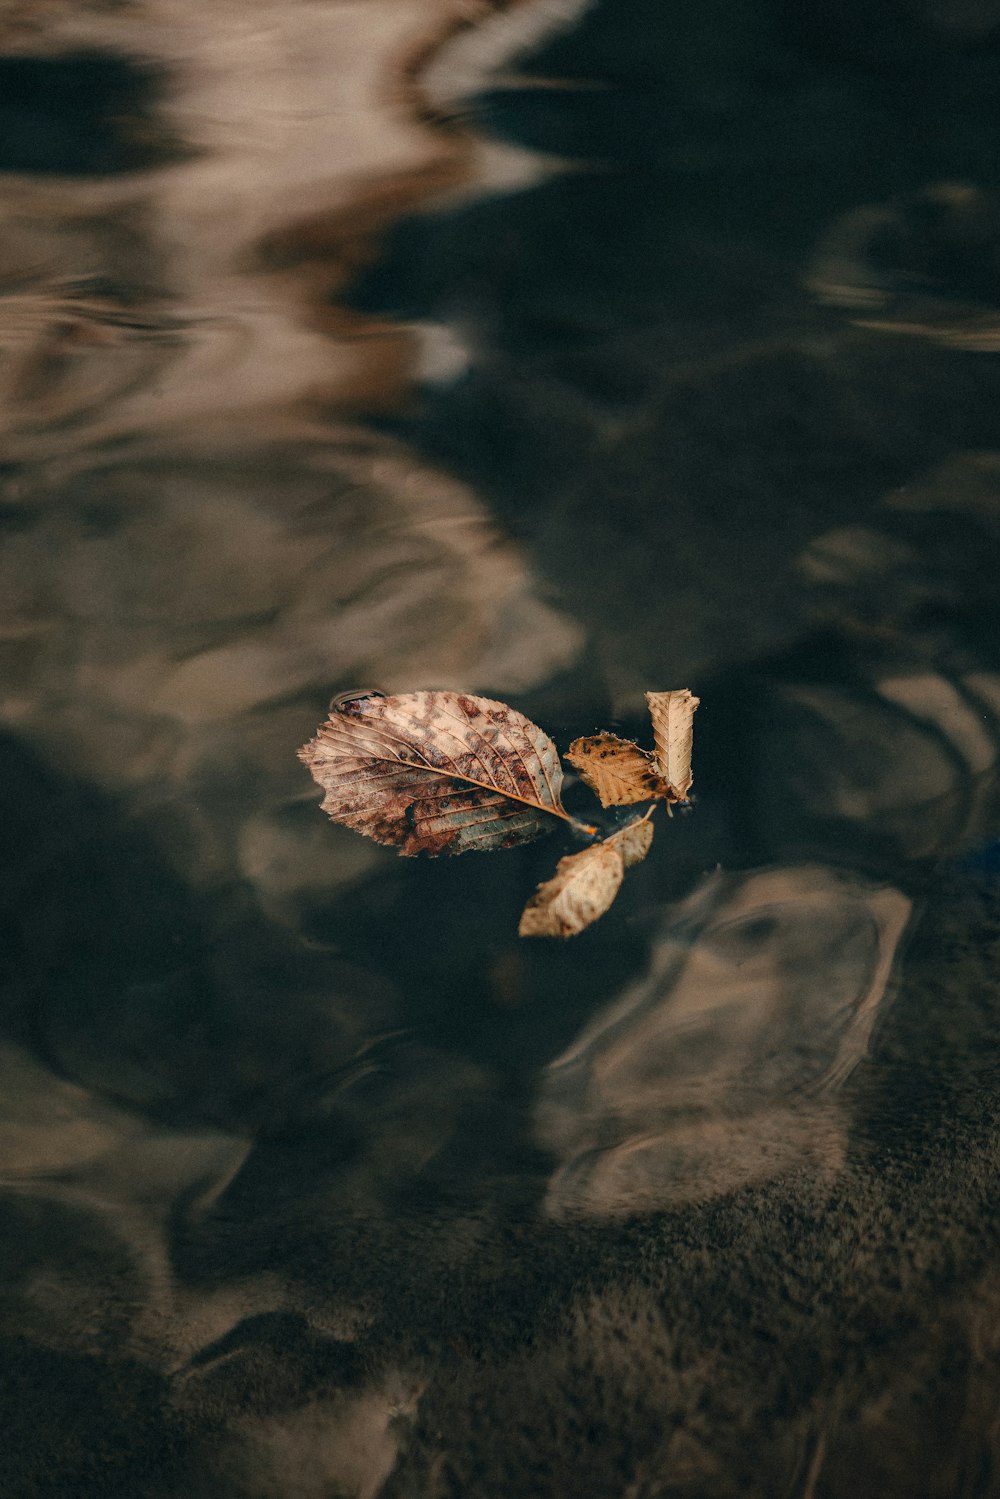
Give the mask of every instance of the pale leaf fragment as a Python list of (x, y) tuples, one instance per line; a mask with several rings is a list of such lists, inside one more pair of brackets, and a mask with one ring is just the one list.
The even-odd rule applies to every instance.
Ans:
[(569, 937), (579, 933), (605, 913), (614, 900), (622, 881), (625, 867), (622, 852), (608, 840), (595, 844), (579, 853), (561, 858), (554, 877), (539, 886), (522, 913), (518, 931), (521, 936)]
[(605, 843), (619, 850), (625, 869), (633, 867), (644, 860), (649, 851), (652, 841), (654, 828), (648, 812), (644, 817), (627, 825), (606, 839)]
[(579, 738), (572, 743), (565, 757), (578, 771), (583, 781), (599, 798), (603, 807), (626, 805), (669, 797), (669, 789), (661, 777), (652, 756), (632, 742), (623, 740), (610, 732)]
[(686, 801), (693, 780), (691, 762), (694, 713), (701, 701), (687, 689), (666, 692), (649, 692), (645, 694), (653, 725), (656, 763), (668, 790), (669, 800)]

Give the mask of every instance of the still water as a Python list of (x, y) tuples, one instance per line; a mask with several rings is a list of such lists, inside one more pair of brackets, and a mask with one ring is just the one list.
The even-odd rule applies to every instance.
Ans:
[[(0, 1124), (0, 1494), (5, 1499), (883, 1499), (1000, 1496), (1000, 771), (1000, 6), (993, 0), (708, 1), (192, 0), (7, 2), (0, 19), (0, 518), (3, 533)], [(518, 912), (572, 839), (456, 859), (406, 859), (328, 821), (297, 754), (336, 693), (358, 685), (474, 692), (511, 702), (566, 746), (600, 728), (648, 743), (644, 690), (695, 690), (694, 803), (668, 820), (606, 917), (572, 942), (518, 939)]]

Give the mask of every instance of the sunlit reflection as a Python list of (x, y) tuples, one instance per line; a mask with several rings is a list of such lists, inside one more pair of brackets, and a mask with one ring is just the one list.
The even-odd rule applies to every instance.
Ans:
[(843, 1162), (850, 1117), (842, 1086), (864, 1057), (911, 905), (902, 894), (813, 866), (731, 877), (712, 876), (686, 901), (668, 914), (654, 942), (649, 974), (591, 1023), (569, 1050), (547, 1069), (537, 1107), (539, 1137), (559, 1161), (546, 1204), (556, 1214), (627, 1215), (684, 1200), (704, 1199), (806, 1164), (819, 1173), (835, 1171)]

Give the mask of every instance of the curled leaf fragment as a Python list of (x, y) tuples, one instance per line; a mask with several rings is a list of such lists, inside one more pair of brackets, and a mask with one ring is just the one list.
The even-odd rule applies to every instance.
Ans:
[(579, 933), (605, 913), (614, 900), (623, 879), (625, 865), (621, 851), (607, 840), (559, 860), (554, 877), (540, 885), (525, 907), (519, 923), (519, 934), (523, 937), (531, 936), (568, 937)]
[(567, 937), (578, 934), (605, 913), (616, 897), (626, 869), (642, 861), (648, 853), (653, 838), (653, 826), (648, 814), (579, 853), (562, 858), (552, 879), (540, 885), (524, 909), (519, 926), (519, 935)]
[(687, 689), (666, 692), (649, 692), (645, 694), (654, 730), (655, 755), (659, 771), (667, 787), (669, 800), (682, 801), (686, 799), (693, 781), (691, 762), (694, 713), (701, 701)]
[(579, 827), (561, 805), (562, 769), (554, 743), (541, 729), (506, 703), (447, 691), (424, 691), (393, 696), (352, 696), (335, 706), (329, 717), (299, 755), (325, 793), (322, 807), (332, 819), (385, 844), (397, 844), (404, 855), (456, 853), (510, 847), (538, 838), (556, 818)]

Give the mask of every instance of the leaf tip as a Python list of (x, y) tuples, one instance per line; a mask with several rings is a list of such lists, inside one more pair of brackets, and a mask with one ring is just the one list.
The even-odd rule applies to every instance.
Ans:
[(617, 849), (621, 855), (625, 869), (633, 867), (644, 860), (648, 853), (653, 839), (654, 827), (651, 819), (652, 807), (643, 817), (630, 823), (609, 837), (606, 842)]

